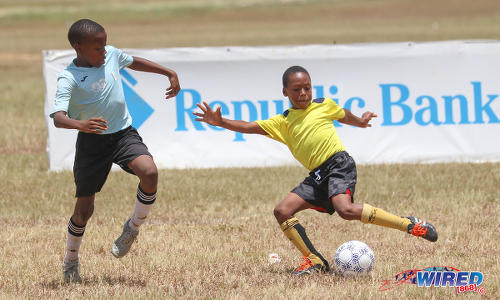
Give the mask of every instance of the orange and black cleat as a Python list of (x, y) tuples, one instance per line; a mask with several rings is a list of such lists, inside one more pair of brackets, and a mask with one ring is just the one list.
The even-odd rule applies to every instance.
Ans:
[(304, 262), (300, 264), (298, 268), (295, 270), (293, 274), (297, 276), (309, 275), (323, 273), (327, 272), (327, 267), (321, 264), (313, 264), (311, 261), (308, 257), (303, 257)]
[(421, 237), (432, 242), (436, 242), (438, 238), (438, 234), (436, 228), (432, 225), (412, 216), (409, 216), (405, 218), (408, 218), (411, 222), (412, 223), (408, 225), (408, 233), (418, 237)]

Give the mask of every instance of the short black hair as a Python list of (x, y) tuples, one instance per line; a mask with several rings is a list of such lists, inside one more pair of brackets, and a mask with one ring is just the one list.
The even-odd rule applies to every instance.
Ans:
[(298, 66), (290, 66), (284, 73), (282, 79), (283, 87), (286, 88), (289, 80), (290, 75), (293, 75), (291, 74), (302, 72), (308, 75), (310, 79), (310, 76), (308, 72), (304, 67)]
[(96, 22), (89, 19), (81, 19), (73, 23), (68, 32), (68, 40), (72, 46), (77, 43), (81, 43), (87, 36), (105, 31), (101, 25)]

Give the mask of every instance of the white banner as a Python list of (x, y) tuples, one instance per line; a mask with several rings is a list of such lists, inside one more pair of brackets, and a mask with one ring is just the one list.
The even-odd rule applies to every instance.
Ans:
[[(292, 65), (301, 65), (311, 73), (314, 98), (329, 97), (358, 115), (367, 110), (374, 111), (379, 115), (371, 128), (363, 129), (336, 123), (338, 134), (349, 152), (358, 163), (446, 162), (500, 161), (500, 41), (451, 41), (446, 42), (258, 47), (175, 48), (167, 49), (123, 49), (130, 55), (143, 57), (171, 68), (178, 73), (182, 90), (175, 99), (165, 100), (164, 93), (169, 84), (168, 79), (160, 75), (133, 71), (127, 68), (121, 73), (128, 106), (137, 128), (160, 168), (194, 168), (248, 166), (270, 166), (296, 163), (285, 146), (264, 136), (235, 133), (194, 121), (193, 111), (197, 111), (196, 104), (205, 101), (214, 106), (221, 106), (224, 117), (250, 121), (269, 118), (286, 110), (290, 104), (282, 94), (281, 78), (285, 69)], [(47, 151), (51, 170), (71, 169), (73, 164), (76, 130), (56, 129), (48, 114), (53, 105), (58, 73), (76, 56), (72, 50), (50, 50), (43, 52), (46, 89), (45, 111), (48, 129)]]

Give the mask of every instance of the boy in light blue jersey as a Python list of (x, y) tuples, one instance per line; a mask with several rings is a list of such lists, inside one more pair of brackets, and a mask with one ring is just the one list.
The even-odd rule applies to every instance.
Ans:
[(120, 70), (131, 65), (134, 59), (119, 49), (109, 45), (104, 46), (106, 58), (104, 63), (100, 68), (92, 67), (83, 67), (77, 66), (74, 61), (60, 73), (58, 77), (58, 83), (54, 107), (50, 116), (53, 117), (56, 112), (61, 111), (67, 112), (67, 116), (72, 119), (79, 120), (88, 120), (96, 116), (100, 116), (107, 121), (108, 128), (101, 133), (108, 134), (113, 133), (126, 128), (131, 125), (132, 120), (127, 108), (125, 101), (121, 79), (119, 75)]
[(166, 91), (166, 99), (176, 96), (180, 89), (177, 72), (142, 58), (129, 56), (118, 49), (106, 44), (107, 36), (103, 27), (92, 20), (82, 19), (72, 25), (68, 33), (69, 42), (76, 52), (77, 56), (70, 65), (59, 74), (54, 107), (50, 114), (57, 128), (78, 129), (78, 133), (73, 171), (76, 185), (76, 204), (68, 225), (67, 249), (63, 262), (63, 281), (68, 282), (80, 282), (78, 253), (87, 222), (93, 213), (95, 194), (100, 191), (105, 182), (113, 163), (117, 164), (126, 171), (139, 177), (140, 181), (138, 187), (135, 209), (131, 217), (125, 222), (121, 236), (112, 244), (111, 253), (118, 258), (127, 254), (137, 237), (139, 228), (145, 221), (156, 198), (158, 172), (152, 157), (137, 131), (131, 126), (132, 120), (127, 108), (119, 73), (122, 68), (128, 67), (134, 70), (162, 74), (169, 78), (170, 86)]

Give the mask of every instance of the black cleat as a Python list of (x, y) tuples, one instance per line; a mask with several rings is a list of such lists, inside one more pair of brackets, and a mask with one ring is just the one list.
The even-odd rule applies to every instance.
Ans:
[(421, 237), (432, 242), (436, 242), (438, 238), (438, 234), (436, 229), (432, 224), (428, 223), (425, 222), (412, 216), (405, 217), (411, 221), (411, 224), (408, 225), (408, 233), (418, 237)]

